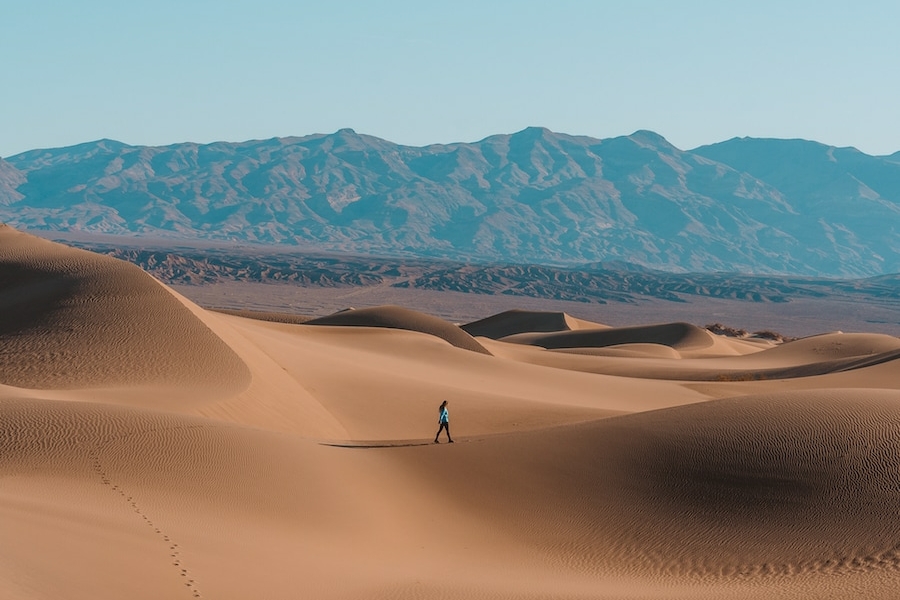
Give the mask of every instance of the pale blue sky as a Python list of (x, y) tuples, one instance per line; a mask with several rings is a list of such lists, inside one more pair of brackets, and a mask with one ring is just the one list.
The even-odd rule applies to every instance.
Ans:
[(151, 2), (120, 0), (0, 0), (0, 54), (4, 58), (0, 103), (0, 156), (106, 138), (133, 144), (230, 141), (332, 132), (345, 127), (408, 145), (470, 141), (535, 125), (566, 133), (605, 138), (650, 128), (684, 150), (737, 136), (804, 138), (884, 155), (900, 150), (900, 2), (858, 1), (650, 1), (401, 1), (155, 0)]

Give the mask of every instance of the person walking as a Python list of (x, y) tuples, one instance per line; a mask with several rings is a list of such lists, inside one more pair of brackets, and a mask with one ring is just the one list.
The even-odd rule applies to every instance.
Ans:
[(439, 408), (439, 429), (435, 438), (434, 443), (440, 443), (438, 439), (442, 431), (446, 430), (449, 443), (454, 443), (450, 435), (449, 426), (449, 413), (447, 407), (448, 401), (444, 400)]

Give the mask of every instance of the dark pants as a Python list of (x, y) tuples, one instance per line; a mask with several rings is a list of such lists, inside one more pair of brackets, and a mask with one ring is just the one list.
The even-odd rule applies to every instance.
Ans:
[(440, 436), (441, 432), (446, 430), (448, 440), (453, 441), (450, 435), (449, 426), (449, 422), (441, 422), (440, 427), (435, 437), (435, 441), (438, 441), (438, 437)]

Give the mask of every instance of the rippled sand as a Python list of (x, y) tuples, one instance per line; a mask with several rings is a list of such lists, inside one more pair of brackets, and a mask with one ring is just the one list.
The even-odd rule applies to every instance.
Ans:
[[(720, 337), (685, 322), (614, 328), (559, 313), (511, 311), (460, 327), (410, 308), (386, 306), (342, 313), (304, 323), (278, 322), (278, 315), (224, 314), (203, 310), (128, 264), (0, 228), (0, 598), (234, 598), (894, 598), (900, 579), (900, 339), (884, 334), (830, 333), (785, 343)], [(438, 403), (448, 399), (454, 444), (434, 445)]]

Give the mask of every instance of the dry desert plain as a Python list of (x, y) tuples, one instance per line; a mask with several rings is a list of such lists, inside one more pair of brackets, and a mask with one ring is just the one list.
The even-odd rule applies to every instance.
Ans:
[[(128, 263), (0, 228), (0, 599), (560, 598), (897, 598), (900, 579), (900, 338), (880, 333), (825, 333), (788, 342), (720, 337), (686, 322), (612, 328), (561, 313), (513, 310), (461, 326), (409, 308), (383, 306), (347, 311), (298, 325), (205, 310)], [(454, 444), (434, 444), (438, 404), (448, 399)]]

